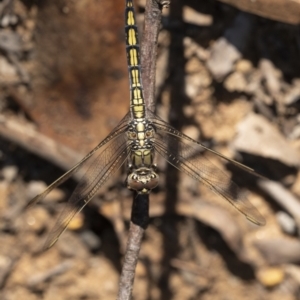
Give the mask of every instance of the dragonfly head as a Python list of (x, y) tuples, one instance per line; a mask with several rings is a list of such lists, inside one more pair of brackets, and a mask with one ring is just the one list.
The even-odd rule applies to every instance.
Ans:
[(159, 175), (150, 168), (145, 168), (141, 167), (132, 171), (128, 176), (127, 179), (127, 184), (128, 188), (136, 191), (139, 193), (143, 194), (147, 194), (158, 185), (159, 179)]

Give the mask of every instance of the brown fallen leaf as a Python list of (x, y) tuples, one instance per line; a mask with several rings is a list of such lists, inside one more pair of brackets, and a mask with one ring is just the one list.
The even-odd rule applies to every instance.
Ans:
[(245, 0), (218, 0), (220, 1), (234, 6), (242, 10), (267, 18), (292, 24), (300, 24), (300, 0), (257, 0), (253, 1)]
[(254, 155), (276, 160), (291, 167), (300, 167), (300, 154), (292, 147), (281, 133), (268, 120), (261, 116), (253, 113), (250, 113), (238, 124), (236, 137), (232, 144), (235, 151), (240, 151)]

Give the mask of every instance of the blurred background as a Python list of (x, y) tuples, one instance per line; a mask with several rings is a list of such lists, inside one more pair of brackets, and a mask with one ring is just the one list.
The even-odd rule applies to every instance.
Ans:
[[(252, 224), (221, 198), (159, 159), (160, 183), (150, 196), (150, 223), (143, 242), (133, 291), (134, 299), (201, 299), (205, 300), (256, 299), (300, 299), (300, 173), (300, 1), (290, 0), (185, 0), (172, 0), (169, 10), (164, 8), (158, 48), (156, 95), (157, 99), (156, 113), (174, 127), (211, 148), (254, 169), (270, 180), (258, 179), (215, 157), (210, 160), (235, 181), (264, 217), (267, 224), (261, 227)], [(56, 245), (47, 252), (40, 252), (46, 237), (80, 177), (73, 178), (51, 193), (46, 199), (29, 210), (24, 210), (27, 202), (77, 162), (115, 127), (129, 109), (128, 79), (124, 41), (124, 1), (60, 0), (1, 0), (0, 8), (0, 298), (5, 300), (22, 299), (30, 300), (41, 299), (115, 299), (130, 217), (132, 194), (125, 186), (126, 169), (121, 170), (71, 223)], [(139, 28), (142, 36), (145, 0), (135, 1)]]

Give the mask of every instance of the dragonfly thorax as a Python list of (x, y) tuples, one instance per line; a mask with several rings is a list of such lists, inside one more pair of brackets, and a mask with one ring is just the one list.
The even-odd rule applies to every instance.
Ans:
[(155, 134), (155, 130), (154, 126), (151, 122), (146, 119), (142, 118), (144, 119), (133, 120), (129, 125), (127, 131), (127, 136), (130, 141), (134, 141), (138, 142), (143, 141), (149, 141), (154, 138)]
[(150, 168), (153, 166), (154, 152), (154, 148), (153, 143), (154, 145), (155, 131), (154, 126), (148, 120), (144, 119), (134, 120), (128, 125), (127, 134), (129, 146), (130, 156), (129, 155), (130, 161), (129, 165), (133, 169), (146, 168)]
[(129, 189), (135, 190), (139, 193), (147, 194), (148, 193), (157, 186), (159, 178), (158, 174), (155, 172), (154, 157), (155, 128), (153, 124), (146, 119), (134, 119), (129, 125), (127, 130), (127, 134), (130, 152), (129, 161), (129, 167), (130, 171), (127, 180), (127, 184)]
[(139, 193), (143, 194), (147, 194), (158, 185), (159, 179), (159, 175), (151, 168), (139, 168), (130, 173), (127, 178), (127, 184), (128, 188), (136, 191)]

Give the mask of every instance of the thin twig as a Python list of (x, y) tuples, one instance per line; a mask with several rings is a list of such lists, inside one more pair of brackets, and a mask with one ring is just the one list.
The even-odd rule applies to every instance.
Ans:
[[(146, 228), (148, 224), (149, 216), (149, 195), (143, 195), (139, 194), (134, 196), (133, 203), (129, 234), (125, 256), (119, 284), (119, 291), (117, 300), (127, 300), (131, 299), (135, 272), (142, 240)], [(160, 27), (162, 11), (162, 7), (170, 2), (160, 0), (147, 0), (145, 13), (144, 34), (142, 41), (141, 50), (142, 76), (146, 106), (149, 110), (154, 111), (155, 105), (155, 73), (158, 35)]]
[(67, 147), (40, 133), (32, 126), (28, 123), (22, 122), (16, 118), (12, 117), (7, 117), (4, 115), (0, 115), (0, 136), (6, 139), (15, 143), (26, 150), (52, 162), (63, 169), (68, 170), (77, 162), (82, 158), (82, 155)]
[(119, 292), (117, 300), (127, 300), (131, 299), (132, 292), (135, 272), (136, 266), (138, 261), (139, 253), (143, 236), (149, 221), (149, 194), (137, 194), (133, 201), (131, 220), (130, 225), (129, 234), (124, 261), (121, 274), (119, 286)]
[(155, 78), (156, 66), (157, 46), (158, 36), (160, 28), (162, 12), (162, 7), (169, 5), (170, 1), (154, 0), (147, 0), (146, 5), (145, 11), (144, 28), (141, 49), (142, 76), (144, 90), (144, 94), (147, 108), (153, 112), (155, 108)]

